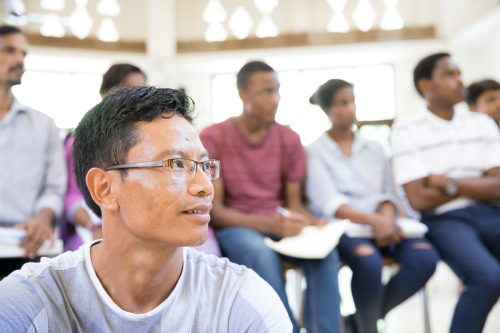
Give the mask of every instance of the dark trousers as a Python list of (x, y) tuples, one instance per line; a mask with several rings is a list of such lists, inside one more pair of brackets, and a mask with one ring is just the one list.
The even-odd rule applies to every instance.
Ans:
[[(356, 308), (357, 327), (360, 333), (377, 333), (377, 320), (384, 317), (392, 309), (407, 299), (423, 287), (434, 272), (437, 264), (438, 257), (436, 252), (430, 244), (424, 238), (404, 239), (398, 244), (380, 250), (372, 239), (358, 238), (353, 238), (343, 235), (338, 246), (339, 255), (342, 261), (350, 267), (353, 272), (351, 287), (353, 298)], [(382, 284), (383, 257), (391, 257), (399, 266), (399, 270), (389, 281), (386, 285)], [(360, 253), (363, 248), (369, 252), (364, 254)]]
[(447, 212), (442, 214), (424, 213), (421, 220), (430, 228), (427, 236), (437, 249), (443, 261), (447, 263), (464, 284), (466, 288), (460, 297), (455, 309), (450, 329), (450, 333), (481, 333), (490, 311), (497, 301), (500, 295), (500, 206), (480, 203), (468, 207)]

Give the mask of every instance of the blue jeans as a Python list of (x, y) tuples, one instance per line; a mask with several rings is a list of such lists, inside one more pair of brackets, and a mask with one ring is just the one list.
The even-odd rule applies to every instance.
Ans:
[[(287, 258), (287, 260), (292, 260), (303, 268), (307, 284), (305, 300), (305, 326), (308, 333), (334, 333), (340, 331), (340, 318), (338, 284), (338, 257), (336, 252), (332, 251), (326, 258), (319, 260), (307, 260)], [(242, 227), (235, 227), (231, 228), (225, 228), (217, 232), (217, 237), (223, 254), (236, 263), (244, 265), (252, 269), (273, 287), (284, 304), (294, 326), (294, 331), (298, 332), (298, 326), (290, 308), (286, 294), (281, 261), (282, 257), (264, 244), (265, 235), (250, 229)]]
[(450, 333), (481, 333), (490, 310), (495, 304), (500, 296), (500, 206), (478, 203), (474, 205), (441, 214), (422, 213), (422, 221), (430, 228), (427, 236), (437, 249), (443, 261), (447, 263), (450, 267), (466, 286), (465, 290), (461, 295), (456, 306), (450, 329)]
[[(402, 240), (399, 244), (381, 249), (378, 248), (372, 239), (358, 238), (353, 238), (343, 235), (340, 240), (338, 247), (340, 257), (353, 271), (351, 286), (353, 298), (356, 306), (356, 316), (358, 327), (360, 333), (377, 333), (377, 320), (384, 317), (392, 309), (407, 299), (422, 288), (435, 271), (438, 257), (436, 252), (426, 239), (419, 238)], [(395, 262), (399, 264), (399, 270), (389, 281), (385, 287), (382, 283), (382, 276), (383, 258), (387, 256), (393, 258)]]

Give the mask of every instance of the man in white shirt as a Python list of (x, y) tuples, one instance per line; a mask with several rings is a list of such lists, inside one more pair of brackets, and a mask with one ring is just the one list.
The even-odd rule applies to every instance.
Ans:
[(37, 264), (27, 264), (0, 282), (0, 327), (7, 332), (274, 332), (292, 332), (292, 326), (284, 307), (271, 287), (248, 268), (231, 263), (226, 259), (205, 255), (188, 247), (201, 244), (207, 236), (214, 191), (212, 181), (220, 176), (220, 162), (209, 158), (192, 123), (193, 101), (181, 91), (151, 87), (140, 87), (120, 90), (109, 96), (87, 113), (76, 130), (73, 156), (76, 179), (88, 205), (103, 222), (103, 239)]
[(437, 249), (441, 257), (461, 279), (466, 286), (457, 304), (449, 332), (481, 333), (489, 312), (500, 296), (500, 171), (500, 133), (492, 120), (483, 114), (455, 109), (456, 104), (464, 101), (465, 91), (459, 68), (448, 53), (437, 53), (422, 59), (414, 69), (414, 82), (417, 90), (427, 103), (427, 109), (421, 111), (405, 121), (398, 121), (393, 128), (391, 140), (396, 181), (403, 186), (412, 207), (422, 213), (422, 220), (430, 228), (427, 236)]
[[(21, 244), (25, 251), (25, 256), (33, 259), (44, 241), (54, 237), (53, 224), (62, 211), (63, 199), (66, 189), (66, 173), (62, 143), (59, 137), (59, 132), (53, 120), (46, 115), (21, 104), (12, 94), (12, 87), (21, 83), (21, 78), (24, 72), (24, 61), (27, 50), (27, 39), (17, 27), (2, 25), (0, 29), (0, 200), (0, 225), (6, 227), (16, 226), (25, 230), (26, 234)], [(0, 276), (11, 271), (10, 265), (16, 266), (12, 259), (7, 262), (1, 262)]]

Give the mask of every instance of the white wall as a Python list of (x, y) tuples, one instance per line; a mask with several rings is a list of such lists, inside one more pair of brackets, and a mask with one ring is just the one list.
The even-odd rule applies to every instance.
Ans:
[[(290, 48), (278, 50), (262, 50), (243, 52), (223, 52), (185, 55), (179, 55), (175, 60), (176, 75), (176, 85), (185, 87), (197, 102), (203, 112), (211, 112), (210, 82), (212, 75), (223, 73), (236, 73), (245, 62), (254, 59), (262, 59), (266, 61), (277, 70), (298, 69), (311, 69), (362, 65), (383, 63), (393, 65), (395, 70), (396, 92), (397, 99), (396, 106), (398, 115), (403, 115), (416, 111), (423, 103), (414, 90), (412, 80), (412, 70), (418, 60), (427, 54), (447, 49), (445, 44), (438, 40), (372, 43), (324, 47)], [(202, 120), (205, 124), (211, 120), (210, 114), (205, 114)], [(317, 85), (323, 83), (318, 81)]]

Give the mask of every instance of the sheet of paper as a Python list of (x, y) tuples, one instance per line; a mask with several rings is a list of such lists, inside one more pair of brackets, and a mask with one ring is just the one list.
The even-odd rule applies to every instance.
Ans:
[[(0, 244), (0, 258), (7, 258), (24, 257), (25, 250), (18, 245), (14, 244)], [(54, 246), (50, 246), (50, 241), (46, 241), (42, 246), (37, 253), (39, 257), (40, 256), (55, 256), (63, 252), (63, 243), (61, 239), (57, 239), (53, 245)]]
[(265, 238), (265, 244), (272, 249), (277, 252), (291, 257), (307, 259), (321, 259), (326, 257), (337, 245), (340, 238), (350, 222), (346, 220), (331, 220), (328, 224), (322, 227), (310, 226), (305, 227), (299, 235), (291, 237), (284, 238), (279, 241), (275, 241), (269, 238)]

